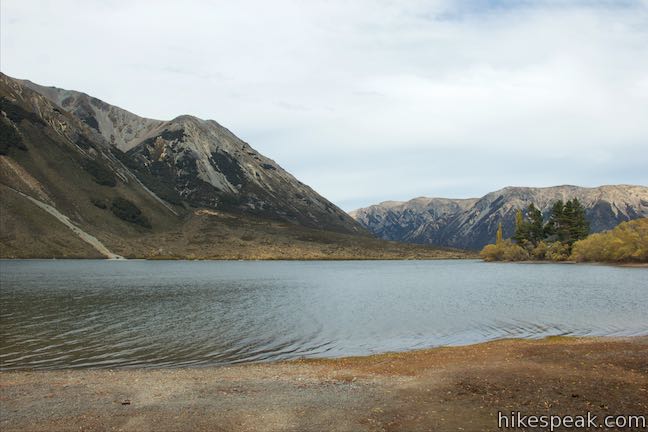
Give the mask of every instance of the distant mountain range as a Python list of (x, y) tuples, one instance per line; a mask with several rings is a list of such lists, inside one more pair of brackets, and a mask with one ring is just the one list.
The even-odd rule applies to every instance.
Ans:
[(429, 256), (436, 254), (431, 248), (419, 249), (377, 241), (359, 224), (346, 213), (295, 178), (274, 161), (262, 155), (215, 121), (184, 115), (169, 121), (146, 119), (81, 92), (41, 86), (28, 81), (17, 80), (0, 73), (0, 257), (97, 257), (104, 256), (236, 258), (282, 258), (344, 257)]
[(383, 239), (477, 250), (494, 241), (498, 224), (502, 223), (505, 237), (513, 236), (515, 228), (515, 213), (532, 203), (547, 215), (553, 203), (558, 200), (579, 199), (585, 208), (592, 233), (610, 229), (624, 221), (648, 216), (648, 186), (613, 185), (588, 188), (565, 185), (545, 188), (509, 187), (487, 194), (481, 198), (461, 199), (431, 198), (421, 197), (405, 202), (389, 201), (350, 212), (351, 216), (375, 235)]

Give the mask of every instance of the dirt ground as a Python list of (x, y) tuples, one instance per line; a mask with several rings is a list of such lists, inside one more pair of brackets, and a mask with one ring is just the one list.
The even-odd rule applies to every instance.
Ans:
[(311, 360), (223, 367), (153, 370), (97, 370), (30, 372), (5, 372), (0, 374), (0, 427), (2, 431), (381, 431), (465, 431), (498, 430), (498, 411), (540, 415), (549, 414), (583, 415), (589, 411), (596, 415), (648, 415), (648, 337), (625, 339), (593, 339), (551, 338), (538, 341), (508, 340), (468, 346), (332, 360)]

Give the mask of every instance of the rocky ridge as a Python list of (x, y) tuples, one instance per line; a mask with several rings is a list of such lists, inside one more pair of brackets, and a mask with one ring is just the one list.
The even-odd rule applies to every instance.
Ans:
[(29, 81), (15, 80), (3, 75), (3, 81), (17, 87), (28, 88), (52, 102), (58, 110), (68, 112), (85, 124), (93, 132), (92, 139), (103, 138), (104, 146), (148, 188), (169, 204), (244, 212), (258, 216), (279, 219), (306, 226), (343, 232), (364, 234), (364, 230), (343, 211), (292, 176), (274, 161), (262, 155), (214, 120), (204, 120), (188, 115), (182, 115), (168, 121), (156, 120), (141, 117), (81, 92), (37, 85)]
[(505, 237), (514, 233), (516, 210), (525, 208), (532, 203), (547, 215), (554, 201), (578, 198), (585, 208), (592, 233), (613, 228), (621, 222), (648, 216), (648, 187), (629, 185), (609, 185), (592, 188), (565, 185), (544, 188), (520, 187), (508, 187), (489, 193), (481, 198), (463, 199), (427, 198), (423, 197), (404, 202), (387, 202), (356, 210), (350, 213), (361, 224), (380, 238), (414, 243), (463, 248), (476, 250), (493, 241), (499, 222), (503, 224)]

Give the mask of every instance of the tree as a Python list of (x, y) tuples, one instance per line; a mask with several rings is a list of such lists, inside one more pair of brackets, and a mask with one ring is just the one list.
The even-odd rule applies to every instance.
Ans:
[(524, 220), (522, 211), (519, 208), (516, 212), (516, 229), (517, 229), (523, 224)]
[(517, 244), (513, 243), (508, 239), (496, 244), (490, 244), (485, 246), (480, 253), (480, 256), (486, 261), (523, 261), (529, 259), (529, 255), (526, 249)]
[(560, 235), (561, 224), (563, 216), (564, 210), (564, 204), (562, 200), (559, 200), (554, 203), (551, 209), (549, 218), (547, 223), (544, 228), (545, 232), (545, 237), (555, 237), (559, 239)]
[(524, 218), (524, 216), (521, 210), (517, 210), (516, 215), (516, 231), (513, 237), (517, 243), (523, 246), (527, 244), (527, 243), (534, 247), (545, 238), (542, 213), (531, 203), (526, 210), (528, 220)]
[(527, 209), (527, 213), (529, 220), (528, 224), (527, 231), (528, 240), (532, 243), (534, 247), (541, 241), (544, 239), (544, 234), (543, 217), (541, 212), (531, 203)]
[(570, 248), (573, 243), (586, 237), (589, 233), (589, 224), (585, 217), (585, 209), (577, 198), (567, 201), (561, 209), (559, 203), (554, 204), (554, 208), (552, 208), (552, 215), (545, 231), (551, 232), (557, 240), (568, 244)]
[(516, 229), (513, 238), (518, 244), (523, 245), (529, 241), (529, 225), (525, 222), (522, 210), (518, 209), (516, 212)]
[(496, 244), (500, 244), (502, 242), (503, 238), (502, 222), (501, 224), (501, 221), (498, 225), (498, 227), (496, 235)]
[(570, 244), (587, 237), (589, 233), (589, 224), (585, 217), (585, 210), (576, 197), (572, 201), (572, 211), (569, 229)]

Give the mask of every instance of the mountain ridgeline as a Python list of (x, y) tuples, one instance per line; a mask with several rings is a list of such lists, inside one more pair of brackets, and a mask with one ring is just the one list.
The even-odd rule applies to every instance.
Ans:
[(83, 93), (39, 85), (0, 74), (0, 258), (80, 257), (215, 258), (239, 259), (402, 258), (460, 256), (461, 253), (386, 242), (374, 238), (350, 216), (216, 122), (185, 115), (166, 121), (143, 118)]
[(51, 87), (44, 87), (28, 81), (18, 83), (44, 96), (58, 108), (72, 114), (94, 132), (94, 139), (101, 137), (105, 147), (149, 189), (169, 204), (237, 211), (288, 221), (307, 226), (352, 233), (362, 232), (361, 228), (344, 212), (292, 176), (272, 160), (260, 154), (225, 128), (212, 120), (203, 120), (185, 114), (167, 122), (143, 118), (83, 93)]
[(591, 232), (599, 232), (613, 228), (622, 222), (648, 216), (648, 186), (612, 185), (592, 188), (572, 186), (559, 186), (543, 188), (509, 187), (490, 193), (481, 198), (468, 199), (418, 198), (405, 202), (386, 202), (351, 212), (352, 216), (366, 228), (382, 239), (402, 241), (475, 250), (495, 241), (498, 225), (502, 222), (504, 237), (512, 237), (515, 232), (517, 211), (526, 209), (530, 204), (534, 204), (546, 220), (555, 201), (566, 201), (577, 198), (583, 206)]

